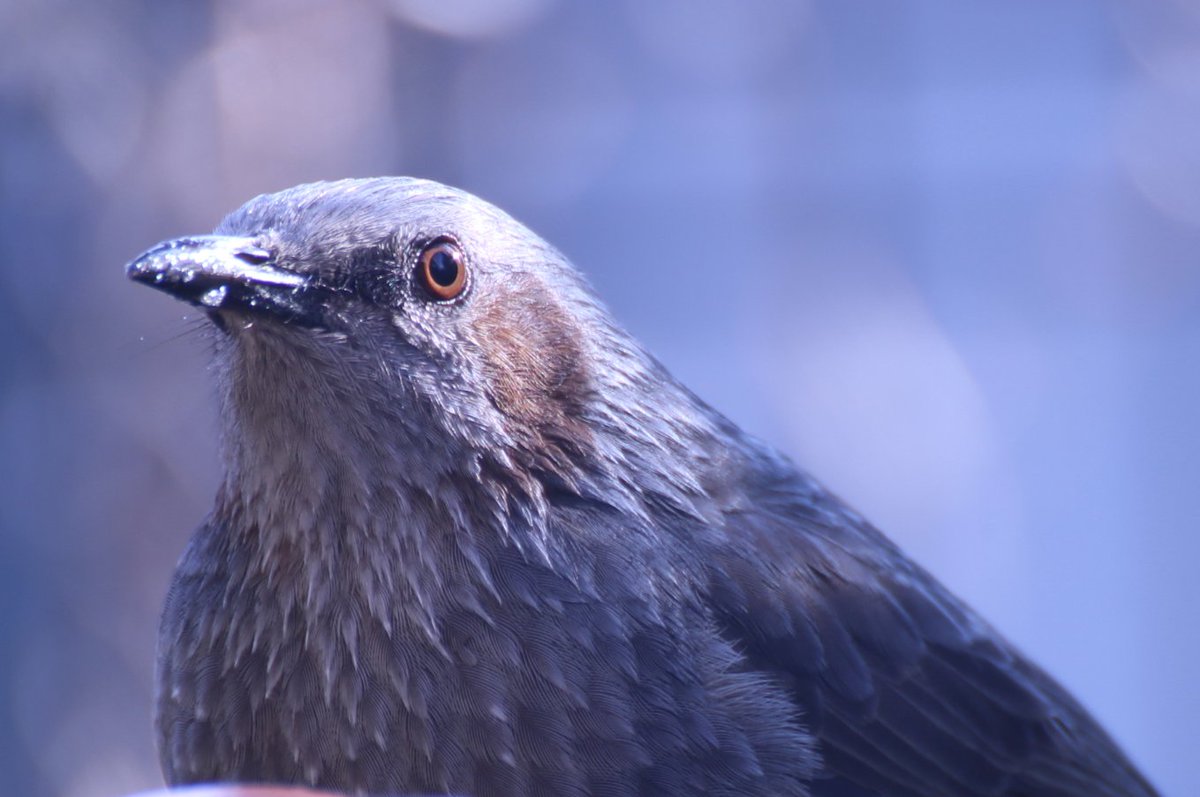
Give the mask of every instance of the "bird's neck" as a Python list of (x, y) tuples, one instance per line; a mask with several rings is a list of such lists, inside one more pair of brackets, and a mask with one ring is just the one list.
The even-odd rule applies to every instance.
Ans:
[(548, 519), (556, 502), (584, 500), (597, 506), (616, 507), (647, 524), (654, 512), (719, 524), (724, 505), (718, 486), (732, 467), (719, 417), (688, 396), (651, 362), (595, 390), (611, 400), (576, 409), (567, 420), (590, 430), (587, 445), (565, 444), (566, 431), (531, 436), (560, 440), (551, 448), (519, 449), (529, 438), (513, 435), (517, 449), (484, 442), (474, 448), (420, 430), (393, 393), (365, 378), (346, 385), (345, 372), (327, 363), (315, 363), (297, 341), (264, 334), (243, 339), (228, 361), (224, 396), (226, 477), (219, 508), (238, 535), (237, 548), (307, 604), (320, 608), (311, 584), (335, 585), (343, 597), (384, 595), (391, 604), (420, 610), (419, 625), (450, 595), (466, 600), (488, 588), (490, 563), (501, 546), (550, 565), (579, 540), (558, 541)]
[(489, 463), (438, 447), (436, 440), (395, 439), (412, 428), (382, 396), (372, 396), (370, 383), (347, 389), (301, 361), (285, 361), (289, 348), (259, 349), (243, 342), (239, 360), (231, 361), (223, 403), (225, 475), (216, 512), (236, 554), (246, 560), (247, 573), (265, 576), (280, 603), (297, 606), (314, 623), (330, 611), (369, 612), (386, 625), (404, 624), (434, 637), (432, 619), (448, 600), (470, 600), (487, 585), (486, 549), (502, 543), (506, 518), (498, 496), (511, 495), (514, 487), (489, 485)]

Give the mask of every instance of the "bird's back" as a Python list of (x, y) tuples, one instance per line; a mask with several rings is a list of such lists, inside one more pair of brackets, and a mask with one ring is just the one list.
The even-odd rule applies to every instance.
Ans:
[(1092, 717), (1065, 690), (859, 516), (779, 456), (764, 452), (752, 464), (744, 482), (750, 498), (730, 510), (727, 524), (729, 544), (711, 556), (709, 602), (725, 636), (738, 645), (750, 666), (784, 683), (817, 741), (823, 772), (813, 783), (813, 794), (894, 797), (956, 797), (992, 795), (1015, 797), (1149, 797), (1156, 793)]

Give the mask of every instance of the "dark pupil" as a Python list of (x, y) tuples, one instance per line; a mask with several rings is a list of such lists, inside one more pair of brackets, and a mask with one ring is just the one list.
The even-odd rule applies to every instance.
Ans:
[(439, 250), (430, 257), (428, 269), (431, 279), (440, 286), (447, 287), (453, 284), (457, 280), (459, 266), (455, 258), (444, 250)]

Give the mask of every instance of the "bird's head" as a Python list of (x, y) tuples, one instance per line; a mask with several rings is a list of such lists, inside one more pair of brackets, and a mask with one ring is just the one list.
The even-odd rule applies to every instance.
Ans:
[(689, 403), (666, 374), (607, 315), (569, 263), (556, 250), (497, 208), (468, 194), (427, 180), (379, 178), (305, 185), (253, 199), (224, 220), (213, 235), (166, 241), (128, 264), (129, 276), (205, 309), (218, 331), (218, 366), (225, 392), (224, 422), (231, 469), (263, 471), (263, 460), (322, 458), (343, 469), (389, 460), (410, 479), (428, 478), (427, 491), (448, 474), (479, 476), (480, 468), (507, 467), (526, 480), (575, 487), (614, 465), (638, 472), (669, 455), (659, 449), (683, 437), (689, 420), (706, 425), (694, 406), (671, 409), (671, 402)]

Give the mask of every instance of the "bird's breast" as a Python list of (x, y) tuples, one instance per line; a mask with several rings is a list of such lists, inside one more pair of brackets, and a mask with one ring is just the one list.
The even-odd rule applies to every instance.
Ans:
[(488, 553), (491, 586), (444, 580), (436, 596), (426, 596), (434, 631), (413, 625), (403, 604), (415, 598), (403, 590), (370, 598), (347, 573), (333, 574), (321, 601), (304, 601), (300, 582), (264, 578), (229, 564), (199, 572), (184, 561), (168, 599), (161, 636), (158, 729), (163, 767), (172, 783), (232, 780), (296, 783), (354, 792), (454, 792), (481, 795), (600, 793), (637, 795), (707, 793), (710, 784), (740, 779), (745, 793), (801, 794), (802, 763), (811, 760), (808, 737), (796, 723), (785, 698), (737, 667), (737, 655), (694, 609), (611, 595), (583, 595), (568, 578), (507, 548)]

